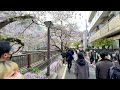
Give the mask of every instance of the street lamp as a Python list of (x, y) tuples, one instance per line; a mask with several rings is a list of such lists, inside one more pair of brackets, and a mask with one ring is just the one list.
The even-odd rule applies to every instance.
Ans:
[(47, 46), (47, 61), (48, 59), (47, 67), (47, 71), (46, 75), (49, 76), (50, 74), (50, 29), (53, 25), (54, 24), (50, 21), (45, 21), (44, 23), (48, 29), (47, 36), (48, 36), (48, 40), (47, 43), (48, 41)]

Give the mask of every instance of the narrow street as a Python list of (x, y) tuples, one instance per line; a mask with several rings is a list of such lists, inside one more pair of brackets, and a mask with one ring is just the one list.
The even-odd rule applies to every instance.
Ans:
[[(72, 65), (72, 67), (70, 73), (69, 73), (67, 68), (66, 72), (65, 79), (76, 79), (74, 72), (75, 62), (73, 60)], [(95, 67), (89, 63), (89, 69), (90, 75), (89, 79), (96, 79), (95, 76)]]

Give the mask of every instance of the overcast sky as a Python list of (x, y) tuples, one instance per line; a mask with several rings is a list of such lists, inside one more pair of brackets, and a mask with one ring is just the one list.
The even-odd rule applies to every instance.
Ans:
[[(79, 17), (76, 19), (76, 21), (79, 27), (79, 30), (82, 31), (86, 30), (86, 21), (87, 21), (87, 26), (90, 24), (88, 23), (88, 18), (89, 18), (90, 11), (79, 11), (79, 13), (81, 13), (81, 16), (82, 18), (79, 18)], [(85, 20), (87, 20), (85, 21)]]
[[(87, 22), (87, 27), (89, 25), (88, 21), (89, 15), (91, 11), (75, 11), (76, 15), (75, 14), (73, 19), (70, 20), (73, 22), (77, 22), (78, 27), (80, 31), (82, 31), (86, 30), (86, 20)], [(46, 21), (52, 21), (52, 18), (50, 14), (45, 15), (47, 16), (46, 20), (47, 19)], [(29, 14), (29, 11), (28, 12)], [(81, 14), (81, 15), (80, 16), (80, 14)]]
[[(77, 24), (79, 26), (79, 30), (82, 31), (86, 30), (86, 21), (88, 21), (89, 15), (91, 11), (76, 11), (75, 13), (76, 13), (76, 16), (74, 17), (74, 19), (72, 19), (72, 22), (77, 22)], [(47, 19), (49, 21), (49, 20), (52, 20), (52, 18), (50, 17), (50, 15), (47, 15), (48, 18)], [(89, 23), (87, 22), (87, 27)], [(80, 13), (81, 13), (81, 16)], [(85, 20), (87, 20), (85, 21)]]

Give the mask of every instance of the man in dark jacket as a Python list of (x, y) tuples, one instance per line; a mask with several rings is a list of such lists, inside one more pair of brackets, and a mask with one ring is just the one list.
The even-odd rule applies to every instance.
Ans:
[(94, 50), (94, 57), (95, 63), (97, 63), (99, 58), (99, 54)]
[(68, 50), (66, 53), (66, 60), (68, 63), (68, 69), (69, 73), (72, 65), (73, 55), (72, 57), (73, 53), (71, 53), (71, 50)]
[(109, 54), (106, 50), (104, 53), (103, 51), (100, 55), (100, 56), (102, 59), (96, 63), (96, 79), (108, 79), (108, 75), (109, 71), (108, 73), (110, 67), (113, 65), (112, 61), (109, 59), (111, 59)]
[(113, 61), (113, 66), (111, 68), (110, 66), (108, 78), (111, 79), (120, 79), (120, 66), (119, 61), (115, 61), (114, 63)]
[(109, 76), (108, 74), (109, 79), (120, 79), (120, 61), (119, 50), (116, 50), (115, 55), (116, 53), (115, 60), (117, 60), (113, 62), (113, 66), (111, 68), (110, 66), (109, 72)]
[(94, 51), (92, 49), (90, 52), (90, 63), (92, 64), (94, 61)]

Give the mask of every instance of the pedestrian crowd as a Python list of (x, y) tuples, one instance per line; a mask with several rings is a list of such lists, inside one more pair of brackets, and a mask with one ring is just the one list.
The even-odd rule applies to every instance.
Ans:
[[(75, 65), (74, 71), (76, 71), (74, 73), (76, 77), (76, 79), (88, 79), (89, 77), (89, 67), (88, 63), (85, 59), (86, 53), (82, 50), (70, 49), (70, 48), (66, 50), (61, 53), (61, 54), (63, 58), (63, 64), (68, 64), (68, 70), (69, 74), (71, 72), (72, 62), (74, 59)], [(76, 55), (74, 58), (74, 54), (75, 56), (77, 53), (77, 57), (75, 60)]]
[[(68, 64), (68, 71), (70, 74), (70, 70), (72, 65), (72, 61), (76, 62), (75, 63), (74, 74), (75, 72), (76, 79), (89, 79), (89, 66), (87, 60), (89, 59), (85, 57), (89, 56), (89, 58), (90, 64), (94, 64), (96, 66), (95, 69), (95, 73), (96, 79), (120, 79), (120, 56), (119, 49), (115, 49), (113, 53), (112, 54), (106, 50), (104, 50), (98, 53), (96, 50), (90, 50), (89, 53), (88, 53), (81, 49), (82, 50), (76, 49), (68, 49), (64, 51), (61, 54), (63, 58), (63, 64)], [(74, 58), (74, 55), (77, 54), (77, 59)]]
[[(76, 77), (76, 79), (89, 79), (89, 65), (86, 59), (87, 56), (91, 57), (89, 58), (90, 64), (94, 64), (95, 61), (95, 71), (96, 79), (120, 79), (120, 54), (119, 49), (116, 49), (112, 54), (106, 50), (98, 53), (98, 52), (94, 50), (90, 50), (89, 53), (89, 54), (85, 51), (82, 49), (73, 49), (69, 48), (65, 50), (61, 52), (61, 53), (63, 60), (63, 64), (67, 64), (68, 68), (68, 69), (69, 74), (71, 72), (72, 62), (73, 60), (75, 63), (74, 73)], [(0, 41), (0, 79), (24, 79), (23, 75), (20, 73), (19, 69), (18, 64), (12, 61), (12, 54), (11, 49), (10, 42), (4, 41)]]

